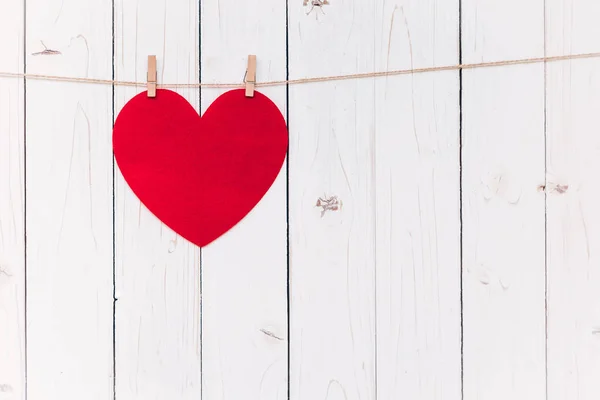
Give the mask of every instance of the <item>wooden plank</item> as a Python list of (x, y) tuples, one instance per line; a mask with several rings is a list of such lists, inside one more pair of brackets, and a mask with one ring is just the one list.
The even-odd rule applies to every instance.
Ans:
[[(290, 286), (290, 399), (295, 400), (325, 398), (329, 399), (372, 400), (376, 398), (375, 231), (375, 140), (374, 79), (363, 79), (289, 86), (290, 141), (289, 160)], [(374, 56), (375, 8), (367, 1), (351, 0), (322, 6), (289, 4), (289, 57), (290, 79), (374, 71)]]
[[(460, 252), (459, 113), (459, 75), (457, 71), (377, 79), (375, 86), (376, 130), (377, 298), (377, 393), (379, 399), (461, 399)], [(376, 55), (376, 70), (405, 69), (458, 63), (458, 1), (387, 1), (377, 8)]]
[[(245, 398), (268, 399), (287, 399), (287, 234), (286, 209), (286, 174), (284, 166), (274, 184), (255, 208), (234, 228), (202, 250), (202, 282), (203, 398), (216, 400)], [(201, 1), (201, 35), (202, 45), (201, 66), (202, 82), (240, 82), (241, 89), (249, 53), (257, 55), (257, 81), (286, 79), (286, 3), (279, 0), (264, 0), (259, 3), (234, 0)], [(286, 104), (286, 88), (282, 86), (270, 88), (256, 88), (273, 100), (285, 116)], [(203, 112), (224, 90), (202, 88), (201, 107)]]
[[(116, 397), (124, 399), (199, 399), (201, 394), (200, 357), (200, 264), (199, 249), (180, 237), (162, 223), (143, 206), (124, 181), (119, 170), (115, 166), (116, 222), (116, 348), (115, 352), (116, 374)], [(117, 0), (115, 4), (115, 79), (145, 81), (147, 72), (147, 55), (157, 55), (158, 83), (188, 83), (199, 82), (198, 0), (169, 0), (168, 4), (158, 0), (147, 0), (140, 2)], [(141, 89), (117, 87), (115, 91), (115, 116), (121, 107)], [(177, 89), (197, 109), (199, 98), (199, 89)]]
[(595, 60), (549, 64), (547, 93), (548, 105), (548, 181), (546, 186), (548, 201), (548, 399), (596, 399), (600, 390), (600, 383), (597, 378), (600, 371), (600, 303), (598, 296), (600, 288), (600, 274), (597, 267), (598, 238), (600, 233), (597, 228), (600, 217), (596, 207), (600, 198), (595, 171), (600, 167), (600, 141), (593, 129), (600, 123), (598, 112), (600, 104), (600, 62)]
[[(538, 64), (464, 71), (462, 84), (463, 258), (464, 399), (507, 399), (512, 398), (545, 399), (545, 305), (544, 194), (537, 189), (544, 183), (544, 65)], [(501, 4), (471, 0), (462, 0), (462, 54), (464, 63), (543, 56), (543, 2), (506, 1)]]
[[(110, 135), (112, 102), (110, 86), (28, 80), (26, 86), (27, 183), (27, 371), (28, 399), (112, 399), (113, 388), (112, 243), (112, 168)], [(112, 8), (110, 3), (87, 0), (27, 0), (26, 5), (26, 51), (27, 72), (34, 73), (105, 79), (111, 79), (112, 61)]]
[[(598, 266), (600, 243), (600, 213), (597, 208), (600, 198), (596, 172), (600, 167), (600, 139), (596, 132), (600, 122), (600, 60), (580, 60), (580, 61), (552, 63), (547, 65), (547, 181), (546, 185), (548, 226), (547, 230), (548, 256), (547, 275), (548, 297), (548, 399), (597, 399), (600, 392), (600, 297), (600, 273)], [(597, 51), (599, 47), (596, 39), (600, 34), (600, 26), (596, 23), (600, 15), (600, 4), (596, 1), (548, 0), (546, 4), (547, 31), (547, 52), (552, 55)]]
[[(24, 225), (25, 196), (24, 169), (24, 97), (23, 79), (0, 78), (0, 274), (0, 400), (16, 400), (25, 398), (25, 270)], [(0, 19), (0, 71), (24, 72), (23, 54), (24, 16), (24, 6), (22, 0), (4, 3)]]

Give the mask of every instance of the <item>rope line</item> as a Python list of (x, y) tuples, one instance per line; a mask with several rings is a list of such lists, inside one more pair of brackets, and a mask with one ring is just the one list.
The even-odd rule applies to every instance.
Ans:
[[(394, 70), (377, 72), (357, 73), (353, 74), (303, 78), (295, 79), (257, 82), (256, 87), (262, 87), (302, 84), (320, 82), (382, 77), (433, 72), (463, 70), (503, 66), (520, 65), (555, 62), (569, 60), (600, 58), (600, 52), (567, 55), (530, 58), (488, 62), (451, 65), (444, 66)], [(4, 72), (0, 71), (0, 77), (9, 78), (23, 78), (35, 80), (100, 84), (120, 86), (139, 87), (147, 87), (147, 82), (126, 81), (60, 76), (37, 74)], [(243, 82), (238, 83), (198, 83), (176, 84), (159, 84), (158, 88), (236, 88), (241, 86)]]

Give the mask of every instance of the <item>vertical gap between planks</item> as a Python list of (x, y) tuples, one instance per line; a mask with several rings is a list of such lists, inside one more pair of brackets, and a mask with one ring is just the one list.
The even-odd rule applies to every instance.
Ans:
[[(545, 383), (545, 398), (548, 399), (548, 227), (547, 184), (548, 186), (547, 177), (548, 173), (547, 166), (548, 145), (547, 136), (548, 119), (547, 118), (547, 62), (544, 60), (544, 97), (543, 101), (544, 113), (544, 160), (544, 189), (543, 193), (544, 197), (544, 291), (545, 319), (544, 323), (545, 327), (545, 345), (544, 349)], [(544, 57), (547, 57), (547, 36), (546, 32), (547, 28), (546, 0), (544, 0), (543, 9), (544, 15), (543, 19), (544, 49)]]
[(28, 262), (27, 255), (27, 117), (27, 80), (26, 76), (27, 70), (27, 20), (26, 16), (27, 4), (27, 0), (23, 0), (23, 7), (23, 71), (24, 75), (23, 80), (23, 144), (24, 148), (23, 157), (23, 183), (24, 187), (23, 210), (24, 254), (24, 315), (24, 325), (23, 329), (24, 341), (24, 381), (24, 398), (27, 400), (28, 396), (28, 341), (28, 301), (27, 266)]
[[(459, 69), (458, 73), (459, 77), (459, 97), (458, 101), (459, 105), (459, 152), (458, 156), (459, 160), (459, 222), (460, 236), (459, 243), (460, 265), (460, 321), (460, 351), (461, 355), (460, 360), (460, 385), (461, 399), (464, 399), (464, 306), (463, 283), (464, 274), (463, 273), (464, 248), (463, 243), (463, 152), (463, 69)], [(459, 0), (458, 9), (458, 28), (459, 32), (458, 49), (458, 62), (460, 66), (463, 62), (462, 41), (462, 0)]]
[[(203, 385), (203, 359), (204, 361), (203, 352), (204, 343), (203, 338), (203, 303), (203, 255), (202, 248), (199, 248), (198, 252), (199, 274), (199, 288), (200, 308), (199, 306), (200, 314), (199, 318), (200, 352), (200, 383), (201, 381), (200, 398), (202, 399), (204, 392), (202, 389)], [(202, 49), (201, 19), (202, 13), (202, 1), (198, 0), (198, 16), (199, 14), (198, 25), (198, 82), (202, 83)], [(199, 115), (201, 115), (202, 105), (202, 91), (200, 86), (198, 93), (199, 98), (198, 109)]]
[[(112, 366), (112, 382), (113, 400), (116, 400), (116, 315), (116, 231), (116, 209), (115, 186), (115, 161), (114, 154), (111, 150), (112, 162), (112, 298), (113, 305), (112, 312), (113, 323), (112, 342), (113, 361)], [(112, 80), (115, 81), (115, 0), (112, 0), (112, 67), (111, 72)], [(114, 129), (115, 117), (115, 86), (113, 82), (112, 87), (112, 124)]]
[[(288, 145), (286, 161), (286, 249), (286, 278), (287, 318), (287, 399), (290, 400), (291, 392), (290, 388), (291, 384), (290, 376), (291, 340), (290, 335), (291, 331), (290, 327), (291, 315), (290, 317), (291, 303), (290, 278), (290, 222), (289, 197), (290, 177), (289, 173), (290, 157), (289, 144), (290, 140), (289, 129), (290, 124), (289, 117), (289, 83), (286, 83), (286, 123), (288, 139)], [(285, 50), (286, 64), (286, 81), (289, 81), (289, 0), (286, 0), (285, 24), (286, 30)]]
[[(376, 105), (377, 99), (377, 93), (376, 78), (372, 78), (373, 102), (373, 127), (372, 150), (373, 157), (372, 164), (372, 170), (373, 174), (372, 179), (373, 184), (372, 195), (373, 196), (372, 203), (373, 213), (372, 215), (374, 228), (373, 233), (373, 247), (374, 251), (373, 258), (374, 262), (373, 279), (374, 315), (374, 325), (373, 329), (374, 335), (374, 382), (374, 399), (378, 400), (378, 322), (377, 269), (378, 265), (377, 226), (377, 180), (376, 176), (377, 172), (377, 109)], [(377, 8), (374, 2), (373, 22), (373, 26), (377, 26)], [(376, 51), (373, 51), (373, 66), (377, 66)], [(376, 33), (373, 36), (373, 49), (376, 49)], [(411, 74), (411, 79), (414, 79), (414, 74)]]

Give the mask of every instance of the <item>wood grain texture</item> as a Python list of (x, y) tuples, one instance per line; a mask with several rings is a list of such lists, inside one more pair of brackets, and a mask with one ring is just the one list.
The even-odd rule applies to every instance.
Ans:
[[(200, 264), (199, 249), (180, 237), (162, 223), (143, 206), (124, 181), (119, 170), (115, 166), (116, 224), (116, 355), (116, 399), (197, 399), (201, 397), (200, 288)], [(115, 2), (115, 79), (145, 81), (148, 55), (157, 55), (158, 82), (187, 83), (199, 81), (198, 0), (146, 0), (138, 2), (119, 0)], [(115, 89), (115, 116), (129, 99), (137, 93), (135, 89), (119, 87)], [(193, 106), (198, 107), (199, 93), (197, 89), (178, 90)]]
[[(546, 87), (547, 115), (547, 216), (548, 220), (547, 241), (548, 272), (547, 276), (548, 296), (548, 400), (589, 399), (597, 399), (600, 392), (600, 272), (598, 268), (600, 244), (600, 214), (597, 209), (600, 201), (597, 173), (600, 167), (600, 138), (596, 132), (600, 122), (600, 63), (597, 59), (554, 63), (547, 65)], [(600, 26), (597, 22), (600, 15), (600, 4), (595, 1), (548, 0), (546, 6), (546, 46), (548, 54), (567, 54), (598, 49), (597, 37), (600, 33)]]
[[(124, 181), (112, 157), (111, 132), (114, 116), (140, 88), (0, 78), (0, 400), (263, 399), (290, 400), (464, 399), (593, 400), (600, 394), (599, 211), (600, 191), (595, 181), (600, 165), (600, 60), (588, 60), (294, 85), (289, 88), (290, 161), (261, 202), (239, 225), (203, 250), (189, 244), (148, 212)], [(362, 0), (292, 1), (265, 0), (261, 3), (226, 0), (9, 0), (0, 5), (0, 71), (33, 73), (119, 80), (146, 80), (147, 55), (158, 55), (158, 83), (242, 82), (248, 53), (258, 55), (258, 81), (274, 80), (298, 78), (592, 52), (598, 51), (600, 4), (597, 0), (389, 0), (375, 3)], [(223, 89), (177, 89), (198, 111), (204, 111)], [(259, 88), (285, 113), (289, 105), (286, 87)]]
[(543, 57), (544, 43), (544, 4), (545, 0), (535, 0), (524, 2), (520, 0), (493, 1), (479, 0), (461, 0), (461, 35), (463, 63), (470, 63), (486, 62)]
[[(540, 64), (464, 71), (462, 90), (463, 250), (464, 400), (513, 398), (545, 399), (545, 305), (544, 194), (538, 190), (544, 182), (544, 66)], [(462, 26), (463, 63), (543, 56), (543, 1), (523, 2), (512, 0), (501, 4), (474, 0), (462, 0)]]
[[(25, 257), (24, 228), (25, 194), (24, 171), (24, 92), (22, 79), (0, 79), (0, 400), (19, 400), (25, 397)], [(24, 72), (23, 54), (24, 48), (24, 5), (22, 1), (12, 1), (4, 5), (0, 17), (0, 71)]]
[[(112, 330), (112, 164), (110, 138), (112, 106), (111, 87), (105, 86), (27, 80), (26, 86), (27, 192), (27, 369), (28, 399), (108, 399), (112, 397), (113, 373)], [(111, 40), (112, 8), (109, 3), (86, 0), (27, 0), (26, 5), (26, 58), (28, 72), (35, 73), (106, 79), (111, 77), (112, 61)]]
[(598, 110), (600, 103), (600, 75), (597, 71), (600, 66), (599, 61), (580, 61), (571, 63), (562, 63), (548, 66), (548, 181), (546, 187), (548, 199), (548, 399), (596, 399), (600, 390), (599, 374), (600, 370), (600, 276), (597, 258), (600, 216), (597, 211), (600, 198), (596, 172), (600, 166), (600, 143), (594, 128), (600, 121)]
[[(544, 195), (537, 189), (544, 184), (543, 125), (543, 67), (534, 66), (464, 74), (463, 149), (464, 268), (463, 273), (464, 321), (464, 382), (466, 399), (545, 398), (545, 342)], [(521, 82), (518, 88), (513, 83), (517, 81)]]
[[(592, 0), (545, 0), (545, 43), (547, 56), (594, 52), (598, 51), (599, 47), (597, 41), (593, 39), (600, 34), (600, 24), (596, 24), (600, 14), (600, 2)], [(567, 65), (570, 63), (552, 63), (548, 65)], [(556, 83), (556, 81), (547, 83)]]
[[(292, 400), (324, 398), (331, 400), (372, 400), (376, 398), (375, 231), (375, 136), (374, 79), (291, 86), (289, 96), (290, 126), (289, 176), (290, 198), (290, 396)], [(373, 5), (361, 0), (351, 0), (313, 8), (309, 5), (303, 8), (301, 2), (289, 2), (289, 57), (290, 78), (296, 78), (372, 71), (374, 67), (374, 46), (375, 18)]]
[[(244, 398), (271, 400), (287, 399), (288, 390), (287, 345), (287, 263), (286, 170), (284, 165), (272, 187), (254, 209), (237, 225), (223, 236), (202, 249), (202, 355), (203, 399), (232, 400)], [(286, 79), (286, 2), (279, 0), (264, 0), (259, 3), (235, 0), (201, 1), (201, 82), (242, 82), (249, 54), (257, 55), (257, 81)], [(286, 108), (286, 87), (258, 89), (274, 102), (285, 116)], [(204, 112), (224, 90), (201, 89), (201, 107)]]
[[(459, 86), (458, 71), (377, 79), (375, 85), (376, 131), (376, 151), (377, 347), (377, 392), (380, 399), (461, 399), (460, 254), (459, 106)], [(416, 1), (385, 1), (376, 11), (376, 70), (399, 69), (456, 64), (458, 60), (458, 1)]]

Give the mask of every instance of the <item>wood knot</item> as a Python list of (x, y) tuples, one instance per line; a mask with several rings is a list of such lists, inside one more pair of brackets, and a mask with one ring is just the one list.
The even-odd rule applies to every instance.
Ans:
[(342, 203), (337, 196), (331, 196), (329, 197), (325, 196), (323, 197), (319, 197), (317, 201), (315, 206), (321, 208), (321, 217), (323, 217), (327, 211), (337, 211), (342, 208)]
[(548, 185), (547, 186), (543, 184), (538, 186), (538, 191), (543, 192), (549, 191), (551, 193), (565, 194), (569, 189), (569, 185), (557, 184), (552, 183), (548, 183)]
[(569, 186), (567, 185), (562, 185), (558, 184), (553, 188), (553, 192), (560, 193), (558, 194), (563, 194), (567, 192), (569, 188)]
[(62, 55), (62, 53), (60, 51), (51, 49), (48, 49), (46, 45), (42, 42), (41, 43), (44, 48), (44, 50), (43, 51), (35, 52), (31, 54), (32, 56), (47, 55)]
[(328, 0), (304, 0), (303, 2), (303, 6), (307, 7), (310, 3), (311, 8), (309, 10), (306, 14), (309, 15), (315, 8), (316, 7), (321, 10), (322, 13), (325, 14), (322, 7), (325, 5), (329, 5), (330, 4)]

